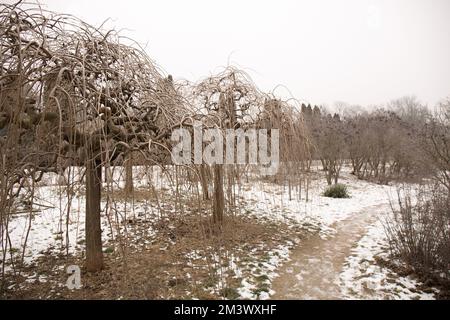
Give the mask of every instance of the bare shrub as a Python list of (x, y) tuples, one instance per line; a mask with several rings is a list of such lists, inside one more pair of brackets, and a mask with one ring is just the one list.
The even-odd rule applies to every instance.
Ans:
[[(437, 117), (430, 120), (422, 129), (420, 142), (420, 147), (423, 154), (423, 163), (425, 167), (428, 167), (435, 181), (446, 187), (448, 192), (450, 192), (450, 126), (449, 122), (442, 117)], [(443, 112), (441, 116), (445, 116)]]
[(397, 207), (393, 205), (393, 216), (387, 220), (385, 227), (392, 253), (402, 259), (416, 270), (431, 274), (438, 272), (448, 272), (450, 265), (450, 194), (441, 185), (420, 186), (413, 192), (406, 190), (399, 190)]

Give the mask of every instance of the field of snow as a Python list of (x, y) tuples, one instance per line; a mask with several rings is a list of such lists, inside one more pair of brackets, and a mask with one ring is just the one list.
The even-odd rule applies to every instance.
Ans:
[(324, 231), (332, 231), (332, 225), (337, 222), (350, 218), (353, 214), (360, 212), (365, 208), (382, 204), (389, 204), (392, 199), (395, 199), (396, 193), (396, 187), (376, 184), (361, 180), (350, 174), (350, 168), (346, 167), (342, 170), (342, 176), (339, 182), (347, 186), (351, 197), (347, 199), (337, 199), (324, 197), (322, 194), (327, 186), (325, 179), (321, 177), (310, 182), (308, 197), (308, 201), (306, 201), (306, 194), (304, 189), (300, 200), (295, 193), (290, 201), (286, 186), (262, 182), (244, 184), (243, 197), (247, 206), (245, 209), (250, 213), (267, 219), (285, 222), (296, 222), (304, 225), (310, 223)]

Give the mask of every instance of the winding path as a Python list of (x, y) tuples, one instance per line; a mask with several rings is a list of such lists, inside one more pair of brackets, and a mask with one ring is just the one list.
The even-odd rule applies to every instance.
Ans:
[(279, 272), (280, 276), (275, 279), (272, 287), (275, 293), (271, 298), (280, 300), (289, 299), (300, 299), (304, 300), (313, 299), (329, 300), (330, 299), (342, 299), (339, 283), (339, 276), (342, 270), (346, 258), (351, 255), (351, 250), (366, 233), (366, 227), (375, 222), (381, 211), (386, 208), (385, 204), (365, 208), (362, 212), (353, 214), (349, 219), (338, 222), (332, 226), (337, 231), (335, 235), (327, 239), (322, 239), (319, 235), (315, 235), (305, 241), (296, 249), (294, 249), (290, 256), (291, 260), (283, 266)]

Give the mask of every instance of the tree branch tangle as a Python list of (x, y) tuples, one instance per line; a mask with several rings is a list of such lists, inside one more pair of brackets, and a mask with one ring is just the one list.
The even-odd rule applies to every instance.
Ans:
[[(2, 226), (7, 218), (6, 209), (12, 200), (30, 180), (38, 181), (44, 172), (61, 172), (69, 166), (77, 165), (88, 168), (87, 190), (98, 190), (98, 168), (114, 163), (121, 163), (126, 155), (132, 152), (140, 152), (144, 158), (155, 163), (167, 162), (170, 155), (167, 146), (172, 128), (182, 123), (187, 111), (171, 77), (164, 77), (148, 56), (135, 45), (124, 45), (116, 31), (104, 32), (72, 16), (56, 14), (46, 11), (35, 5), (19, 3), (12, 5), (0, 5), (0, 148), (2, 189), (5, 194), (1, 197)], [(87, 209), (86, 232), (98, 233), (100, 192), (87, 192)], [(96, 251), (86, 256), (88, 269), (96, 270), (102, 267), (101, 256), (101, 242), (98, 246), (99, 235), (94, 236), (87, 234), (87, 251)]]

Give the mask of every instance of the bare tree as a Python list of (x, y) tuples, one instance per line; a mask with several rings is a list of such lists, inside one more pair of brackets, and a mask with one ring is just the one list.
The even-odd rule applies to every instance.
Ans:
[(392, 101), (387, 105), (387, 109), (391, 110), (397, 114), (402, 120), (410, 124), (419, 125), (424, 122), (424, 120), (428, 118), (430, 114), (429, 109), (418, 101), (417, 97), (413, 96), (405, 96), (398, 99)]
[(431, 169), (436, 180), (447, 188), (450, 193), (450, 127), (447, 123), (435, 118), (429, 121), (424, 127), (422, 131), (421, 147), (425, 155), (424, 159), (426, 163)]
[(337, 113), (333, 116), (329, 115), (324, 115), (312, 122), (312, 135), (314, 140), (314, 144), (317, 149), (317, 155), (321, 160), (325, 174), (326, 179), (328, 184), (331, 185), (332, 183), (337, 184), (339, 179), (341, 169), (346, 156), (347, 150), (345, 142), (345, 136), (344, 125)]
[[(263, 102), (263, 95), (254, 85), (249, 76), (242, 71), (232, 67), (228, 67), (222, 72), (199, 82), (192, 90), (192, 104), (198, 106), (196, 113), (196, 117), (202, 121), (204, 126), (218, 128), (222, 130), (225, 137), (225, 130), (243, 128), (254, 124)], [(225, 208), (224, 190), (223, 186), (224, 180), (224, 171), (223, 164), (214, 164), (213, 169), (214, 190), (213, 199), (213, 221), (219, 228), (222, 225)], [(202, 186), (204, 190), (204, 198), (210, 197), (207, 190), (206, 175), (206, 167), (202, 164), (199, 170), (201, 177)]]
[[(187, 111), (171, 80), (162, 76), (149, 57), (141, 49), (120, 43), (118, 35), (113, 31), (105, 33), (71, 16), (54, 14), (32, 5), (23, 6), (20, 2), (13, 5), (0, 5), (0, 44), (1, 54), (0, 84), (1, 88), (0, 109), (0, 156), (3, 160), (0, 172), (7, 172), (7, 202), (11, 203), (13, 197), (22, 191), (25, 182), (39, 180), (45, 172), (61, 172), (70, 165), (80, 165), (86, 167), (86, 268), (93, 272), (102, 268), (101, 232), (100, 228), (101, 168), (112, 162), (122, 163), (125, 156), (131, 152), (139, 152), (146, 159), (155, 163), (167, 161), (169, 140), (172, 129), (183, 124)], [(8, 217), (2, 210), (2, 226)]]

